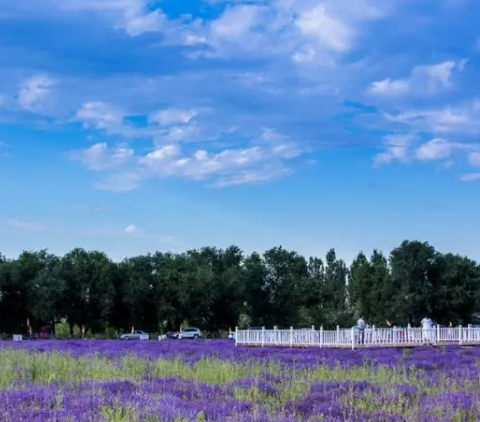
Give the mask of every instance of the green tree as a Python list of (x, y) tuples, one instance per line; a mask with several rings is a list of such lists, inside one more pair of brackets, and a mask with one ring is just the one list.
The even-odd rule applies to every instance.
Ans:
[(334, 249), (327, 251), (326, 260), (324, 292), (325, 323), (328, 327), (332, 327), (338, 324), (347, 326), (351, 325), (351, 321), (352, 317), (347, 309), (347, 282), (348, 270), (343, 260), (338, 260)]
[(112, 263), (104, 253), (77, 248), (63, 256), (59, 265), (59, 275), (65, 284), (62, 301), (64, 307), (63, 312), (67, 317), (70, 328), (70, 333), (72, 337), (75, 324), (87, 332), (91, 330), (95, 332), (100, 331), (104, 328), (113, 296), (111, 278)]
[(300, 310), (300, 323), (302, 326), (321, 325), (326, 323), (324, 310), (325, 306), (324, 290), (325, 278), (325, 268), (323, 262), (320, 258), (310, 257), (308, 261), (307, 271), (308, 273), (307, 277), (303, 279), (303, 281), (300, 286), (300, 293), (302, 300), (302, 306)]
[(356, 318), (362, 316), (368, 320), (370, 322), (375, 314), (375, 309), (378, 304), (374, 302), (373, 270), (369, 261), (363, 252), (360, 252), (351, 264), (349, 274), (349, 290), (350, 304)]
[(438, 263), (439, 255), (432, 246), (426, 242), (412, 241), (404, 241), (401, 245), (393, 250), (390, 255), (392, 297), (392, 309), (396, 324), (418, 324), (425, 315), (430, 315), (434, 308), (433, 297), (439, 285)]
[(370, 259), (371, 275), (371, 298), (372, 314), (371, 319), (369, 322), (374, 324), (383, 325), (388, 321), (394, 323), (391, 311), (395, 292), (391, 277), (390, 270), (387, 258), (379, 250), (374, 250)]
[(466, 257), (448, 253), (440, 256), (437, 261), (439, 268), (439, 277), (440, 279), (438, 287), (432, 292), (433, 302), (432, 316), (438, 321), (443, 324), (448, 324), (449, 322), (466, 324), (472, 321), (475, 313), (478, 309), (480, 288), (480, 267), (476, 262)]
[(308, 270), (307, 263), (304, 257), (293, 251), (288, 251), (281, 247), (276, 247), (264, 252), (264, 258), (266, 271), (265, 284), (265, 288), (268, 294), (269, 302), (270, 306), (269, 325), (287, 326), (297, 324), (299, 320), (299, 311), (302, 303), (301, 288), (301, 284), (308, 276)]
[(255, 252), (245, 258), (243, 265), (244, 273), (244, 302), (243, 311), (249, 318), (252, 326), (265, 326), (269, 321), (269, 316), (271, 313), (271, 305), (269, 299), (269, 293), (266, 287), (267, 268), (261, 255)]
[(128, 311), (128, 329), (132, 326), (137, 329), (152, 331), (158, 330), (159, 325), (157, 303), (157, 283), (158, 279), (157, 274), (158, 269), (156, 268), (155, 261), (151, 254), (125, 259), (120, 265), (124, 278), (122, 292), (125, 306)]

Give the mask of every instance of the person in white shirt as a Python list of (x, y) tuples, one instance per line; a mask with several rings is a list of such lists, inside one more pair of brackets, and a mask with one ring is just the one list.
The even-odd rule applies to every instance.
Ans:
[(426, 341), (431, 342), (432, 340), (433, 327), (433, 323), (431, 319), (427, 317), (424, 317), (421, 322), (423, 330), (423, 340)]
[(362, 315), (362, 317), (359, 318), (357, 322), (357, 328), (359, 332), (359, 336), (360, 344), (364, 344), (365, 332), (365, 322)]

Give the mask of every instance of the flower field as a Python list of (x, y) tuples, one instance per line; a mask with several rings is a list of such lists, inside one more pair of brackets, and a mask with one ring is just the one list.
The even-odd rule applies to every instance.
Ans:
[(197, 422), (206, 421), (229, 422), (330, 422), (351, 421), (394, 422), (398, 421), (425, 422), (444, 421), (467, 422), (480, 420), (480, 348), (447, 347), (443, 348), (337, 350), (327, 349), (257, 349), (235, 348), (231, 342), (220, 341), (125, 342), (111, 341), (66, 341), (60, 342), (0, 343), (0, 422), (40, 421), (171, 422)]

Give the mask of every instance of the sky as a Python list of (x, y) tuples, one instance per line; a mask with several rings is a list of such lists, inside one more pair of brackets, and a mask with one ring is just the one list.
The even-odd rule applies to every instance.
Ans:
[(247, 253), (282, 246), (308, 256), (322, 256), (334, 246), (339, 257), (349, 261), (361, 250), (369, 255), (375, 247), (387, 253), (405, 239), (427, 241), (441, 251), (464, 254), (480, 260), (480, 217), (480, 10), (476, 0), (364, 0), (0, 0), (0, 251), (7, 256), (44, 248), (61, 255), (76, 247), (105, 251), (113, 260), (159, 250), (179, 252), (208, 245), (224, 248), (235, 243)]

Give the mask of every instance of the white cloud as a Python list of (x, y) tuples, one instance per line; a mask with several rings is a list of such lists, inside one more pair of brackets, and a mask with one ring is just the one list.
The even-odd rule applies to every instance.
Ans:
[(191, 120), (197, 116), (198, 112), (192, 109), (182, 109), (173, 108), (169, 109), (166, 109), (155, 112), (150, 116), (149, 121), (152, 123), (157, 123), (164, 126), (168, 126), (176, 124), (188, 124)]
[(395, 115), (385, 114), (385, 117), (392, 122), (402, 123), (407, 125), (418, 131), (425, 131), (437, 133), (442, 133), (453, 132), (475, 134), (480, 132), (480, 101), (472, 101), (465, 104), (453, 107), (449, 106), (442, 108), (436, 109), (416, 110), (399, 113)]
[(107, 143), (98, 143), (93, 145), (89, 148), (84, 150), (71, 152), (69, 155), (70, 159), (82, 162), (85, 165), (89, 168), (98, 171), (118, 167), (126, 164), (134, 158), (135, 152), (134, 150), (125, 146), (117, 146), (112, 148), (108, 147)]
[(337, 52), (343, 52), (349, 49), (351, 44), (354, 32), (349, 26), (340, 20), (334, 18), (328, 14), (324, 4), (320, 4), (313, 9), (303, 13), (297, 20), (296, 23), (301, 33), (317, 40), (322, 45), (327, 48)]
[(370, 86), (368, 90), (371, 94), (382, 96), (400, 96), (409, 93), (416, 95), (432, 94), (436, 93), (442, 89), (450, 87), (451, 83), (452, 74), (454, 70), (463, 71), (466, 61), (464, 60), (458, 62), (452, 61), (447, 61), (436, 64), (416, 66), (412, 71), (410, 77), (406, 79), (395, 79), (388, 78), (378, 81), (373, 82)]
[(395, 96), (402, 95), (409, 91), (410, 87), (408, 81), (402, 80), (393, 80), (388, 78), (383, 80), (373, 82), (370, 87), (369, 91), (374, 94), (389, 96)]
[[(177, 32), (169, 42), (178, 42), (187, 45), (209, 45), (212, 50), (199, 50), (194, 54), (189, 54), (189, 57), (195, 58), (199, 55), (214, 56), (235, 56), (244, 55), (263, 56), (282, 56), (291, 57), (296, 63), (317, 62), (323, 64), (332, 62), (329, 56), (345, 53), (350, 50), (357, 40), (364, 22), (382, 17), (385, 13), (376, 7), (378, 2), (343, 0), (326, 0), (322, 2), (309, 0), (277, 0), (268, 2), (246, 2), (229, 5), (219, 17), (211, 22), (200, 24), (196, 21)], [(370, 3), (375, 3), (375, 8)]]
[(124, 230), (125, 234), (132, 237), (141, 237), (144, 233), (144, 231), (134, 224), (131, 224), (124, 228)]
[(38, 74), (27, 79), (21, 84), (18, 95), (19, 106), (27, 110), (34, 110), (42, 107), (51, 93), (53, 86), (58, 82), (45, 74)]
[(480, 173), (467, 173), (460, 176), (460, 180), (466, 182), (474, 181), (476, 180), (480, 180)]
[(264, 23), (262, 18), (268, 8), (254, 5), (235, 5), (235, 6), (227, 8), (221, 16), (210, 24), (211, 37), (215, 40), (220, 40), (240, 41), (254, 30)]
[(470, 164), (471, 165), (475, 167), (480, 167), (480, 152), (473, 152), (469, 154), (468, 160)]
[(459, 145), (452, 143), (440, 138), (435, 138), (420, 146), (416, 151), (416, 158), (422, 161), (427, 161), (442, 160), (450, 157), (455, 148), (459, 147)]
[(217, 186), (224, 186), (249, 183), (256, 183), (283, 176), (291, 171), (286, 163), (301, 156), (304, 152), (298, 145), (272, 131), (265, 131), (262, 136), (251, 145), (243, 148), (237, 148), (225, 149), (218, 152), (210, 152), (204, 149), (198, 149), (192, 152), (185, 151), (177, 144), (170, 144), (156, 147), (150, 152), (144, 155), (136, 155), (133, 149), (124, 146), (110, 147), (105, 143), (98, 143), (85, 150), (72, 152), (68, 156), (73, 160), (79, 160), (90, 169), (112, 171), (105, 180), (95, 186), (100, 189), (119, 191), (126, 191), (134, 189), (142, 179), (155, 177), (162, 178), (174, 177), (201, 181), (209, 181)]
[(409, 150), (413, 143), (415, 142), (416, 138), (414, 135), (408, 134), (397, 134), (395, 135), (389, 135), (384, 138), (385, 150), (384, 152), (377, 154), (374, 158), (374, 163), (377, 165), (386, 164), (390, 163), (394, 161), (398, 161), (402, 163), (407, 163), (410, 159), (409, 154)]
[[(196, 180), (203, 180), (213, 176), (222, 181), (221, 185), (248, 183), (263, 181), (277, 177), (280, 169), (286, 168), (282, 161), (295, 158), (299, 154), (298, 149), (286, 145), (273, 148), (268, 148), (260, 146), (254, 146), (246, 148), (227, 149), (217, 153), (210, 153), (205, 150), (198, 150), (190, 155), (183, 154), (178, 145), (166, 145), (148, 154), (140, 159), (140, 163), (144, 166), (148, 173), (160, 177), (181, 177)], [(267, 171), (258, 171), (264, 166)]]
[(83, 104), (76, 114), (76, 118), (84, 123), (85, 127), (92, 127), (98, 129), (109, 129), (120, 126), (123, 122), (124, 114), (110, 105), (100, 101), (94, 101), (92, 102), (87, 102)]
[(37, 231), (44, 230), (45, 228), (44, 224), (37, 222), (18, 220), (11, 219), (6, 221), (6, 224), (11, 227), (16, 229), (32, 231)]
[(155, 132), (147, 127), (136, 127), (127, 123), (126, 120), (127, 114), (123, 111), (107, 103), (99, 101), (84, 102), (73, 118), (74, 121), (82, 122), (84, 127), (101, 130), (110, 135), (119, 135), (126, 138), (134, 138), (154, 136)]
[(161, 9), (149, 10), (149, 1), (145, 0), (71, 0), (67, 1), (57, 0), (52, 0), (60, 10), (69, 11), (90, 11), (110, 17), (113, 21), (116, 28), (122, 29), (133, 38), (147, 32), (158, 32), (162, 30), (166, 22), (166, 18)]
[(464, 62), (457, 63), (453, 61), (447, 61), (433, 65), (419, 66), (414, 69), (412, 73), (412, 78), (418, 77), (421, 80), (426, 77), (428, 85), (430, 91), (434, 91), (438, 88), (450, 86), (452, 73), (454, 69), (463, 70)]
[(127, 169), (119, 172), (108, 175), (104, 180), (95, 184), (94, 187), (100, 190), (110, 191), (119, 193), (128, 192), (133, 190), (137, 188), (140, 181), (142, 177), (135, 169)]
[[(434, 138), (419, 145), (419, 138), (415, 135), (409, 134), (403, 135), (390, 135), (385, 138), (385, 142), (386, 150), (374, 157), (374, 163), (378, 165), (383, 164), (387, 164), (396, 161), (405, 164), (414, 159), (424, 162), (439, 161), (444, 161), (448, 167), (452, 164), (449, 160), (457, 152), (464, 154), (478, 148), (476, 144), (453, 142), (440, 138)], [(473, 166), (476, 156), (476, 152), (470, 153), (470, 162)], [(478, 163), (480, 167), (480, 154), (478, 154)]]

